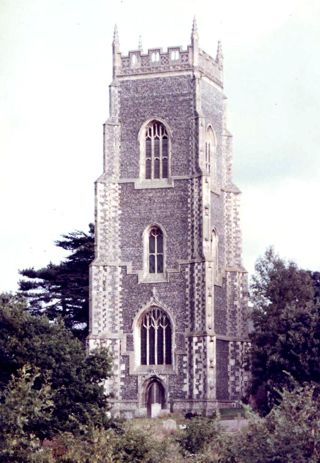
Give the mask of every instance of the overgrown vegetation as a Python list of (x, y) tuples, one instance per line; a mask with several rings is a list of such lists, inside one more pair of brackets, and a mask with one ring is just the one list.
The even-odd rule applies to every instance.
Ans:
[(247, 428), (233, 437), (226, 446), (224, 463), (319, 463), (320, 459), (320, 406), (318, 386), (308, 385), (306, 386), (298, 386), (292, 391), (285, 390), (281, 395), (281, 401), (266, 417), (262, 418), (252, 414)]
[(295, 263), (283, 261), (271, 248), (266, 251), (265, 256), (257, 261), (256, 270), (251, 287), (251, 299), (254, 307), (252, 316), (254, 327), (251, 337), (252, 348), (251, 353), (252, 381), (251, 392), (254, 398), (257, 409), (263, 414), (268, 413), (274, 404), (278, 402), (281, 398), (278, 391), (287, 388), (292, 388), (293, 382), (301, 384), (313, 382), (320, 383), (320, 308), (317, 295), (319, 289), (317, 275), (298, 268)]
[[(0, 389), (6, 395), (8, 389), (13, 393), (15, 384), (18, 392), (23, 385), (15, 382), (20, 375), (19, 370), (24, 371), (24, 387), (35, 394), (29, 398), (39, 398), (39, 393), (46, 384), (50, 389), (50, 402), (52, 406), (51, 414), (43, 419), (28, 419), (28, 430), (39, 439), (50, 438), (60, 432), (67, 431), (77, 434), (81, 432), (81, 425), (92, 425), (103, 428), (109, 425), (106, 416), (108, 399), (104, 392), (103, 380), (111, 375), (111, 360), (108, 352), (104, 350), (97, 351), (88, 355), (82, 343), (71, 334), (65, 327), (61, 320), (51, 324), (45, 316), (33, 316), (27, 311), (22, 303), (14, 299), (2, 297), (0, 304)], [(34, 380), (27, 380), (31, 372), (35, 372)]]
[[(320, 406), (317, 388), (311, 385), (303, 387), (298, 386), (292, 391), (282, 392), (282, 401), (272, 409), (268, 416), (261, 417), (248, 411), (248, 426), (237, 433), (226, 433), (216, 419), (198, 417), (188, 421), (185, 428), (167, 433), (161, 419), (153, 420), (153, 425), (144, 429), (137, 428), (135, 420), (107, 429), (97, 428), (93, 426), (83, 426), (81, 433), (75, 436), (71, 433), (60, 433), (41, 451), (41, 444), (39, 440), (25, 431), (15, 434), (14, 440), (10, 433), (5, 433), (5, 446), (3, 437), (1, 443), (2, 454), (0, 461), (12, 462), (73, 463), (170, 463), (182, 463), (318, 463), (320, 458)], [(38, 397), (49, 403), (48, 408), (40, 407), (44, 414), (50, 413), (50, 391), (41, 390)], [(18, 381), (25, 383), (24, 372)], [(14, 456), (11, 460), (9, 453)], [(12, 396), (12, 390), (8, 394)], [(3, 405), (0, 412), (3, 413)]]
[[(226, 432), (217, 418), (196, 417), (191, 420), (185, 420), (181, 429), (167, 431), (160, 420), (136, 420), (121, 422), (107, 418), (108, 398), (104, 392), (103, 381), (111, 375), (111, 359), (108, 351), (102, 349), (87, 355), (83, 342), (87, 333), (88, 313), (88, 269), (93, 256), (94, 230), (91, 225), (88, 234), (78, 231), (65, 235), (55, 244), (71, 252), (69, 256), (58, 265), (49, 264), (45, 269), (20, 271), (24, 278), (20, 283), (19, 296), (1, 295), (0, 303), (0, 463), (172, 463), (310, 463), (320, 462), (320, 273), (301, 270), (293, 262), (286, 262), (269, 249), (257, 263), (251, 287), (253, 331), (251, 335), (251, 355), (252, 379), (250, 401), (261, 414), (247, 410), (248, 424), (242, 431), (231, 434)], [(21, 296), (28, 299), (27, 306)]]
[(36, 382), (40, 375), (39, 369), (33, 368), (29, 365), (25, 365), (11, 380), (1, 394), (0, 411), (0, 463), (24, 463), (35, 462), (52, 461), (50, 449), (44, 449), (41, 440), (36, 434), (36, 430), (51, 423), (52, 414), (54, 407), (52, 392), (50, 384), (46, 381), (40, 386), (36, 386)]

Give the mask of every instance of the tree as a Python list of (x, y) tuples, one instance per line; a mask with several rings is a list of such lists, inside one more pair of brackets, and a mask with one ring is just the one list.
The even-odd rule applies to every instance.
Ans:
[(262, 418), (252, 414), (248, 426), (239, 433), (229, 438), (229, 442), (225, 442), (224, 449), (225, 457), (218, 461), (225, 463), (299, 463), (302, 462), (319, 463), (320, 459), (320, 404), (316, 388), (311, 385), (302, 387), (296, 386), (293, 391), (286, 390), (281, 393), (282, 399), (280, 404), (274, 407), (267, 417)]
[(88, 233), (80, 231), (75, 231), (62, 236), (62, 239), (55, 242), (58, 247), (70, 252), (69, 256), (59, 264), (50, 264), (46, 267), (36, 270), (32, 268), (21, 270), (19, 272), (24, 278), (19, 281), (19, 285), (20, 295), (24, 296), (29, 302), (29, 309), (32, 314), (36, 315), (45, 313), (50, 320), (55, 320), (61, 315), (67, 327), (72, 330), (75, 335), (84, 341), (88, 331), (89, 303), (89, 266), (94, 258), (94, 226), (90, 224)]
[(43, 423), (32, 430), (36, 436), (41, 439), (50, 437), (60, 431), (78, 433), (82, 425), (92, 425), (102, 428), (109, 425), (106, 415), (108, 408), (107, 398), (104, 392), (104, 380), (110, 376), (111, 366), (111, 360), (108, 351), (104, 350), (95, 351), (88, 356), (82, 343), (67, 330), (62, 322), (50, 322), (45, 316), (33, 316), (15, 301), (0, 303), (0, 391), (5, 389), (13, 375), (27, 363), (40, 371), (35, 386), (40, 387), (49, 380), (52, 392), (53, 408), (50, 420)]
[(257, 402), (257, 406), (262, 413), (267, 413), (279, 398), (278, 389), (289, 387), (293, 379), (299, 383), (315, 381), (320, 383), (320, 313), (319, 306), (315, 303), (313, 282), (309, 272), (299, 269), (294, 263), (283, 261), (271, 248), (266, 251), (265, 256), (257, 261), (256, 270), (251, 287), (251, 300), (253, 304), (253, 312), (252, 316), (254, 328), (251, 334), (252, 387), (251, 391)]
[(50, 386), (46, 381), (40, 388), (34, 386), (40, 374), (38, 370), (26, 365), (18, 371), (16, 376), (12, 378), (5, 389), (1, 394), (0, 409), (0, 463), (22, 463), (33, 462), (46, 463), (53, 462), (50, 450), (42, 447), (41, 440), (34, 434), (34, 429), (39, 427), (46, 423), (50, 423), (53, 407), (52, 395)]

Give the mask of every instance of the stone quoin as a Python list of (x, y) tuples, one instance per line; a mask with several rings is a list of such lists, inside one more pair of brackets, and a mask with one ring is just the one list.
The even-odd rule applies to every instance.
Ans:
[(148, 415), (153, 416), (170, 411), (210, 414), (218, 407), (235, 406), (244, 394), (248, 380), (248, 373), (244, 367), (248, 347), (247, 324), (247, 274), (241, 262), (241, 236), (239, 220), (239, 190), (232, 181), (232, 137), (226, 126), (226, 99), (223, 89), (223, 53), (219, 42), (215, 59), (200, 49), (196, 22), (193, 21), (191, 44), (186, 48), (150, 49), (145, 53), (140, 49), (121, 55), (117, 28), (113, 39), (113, 78), (110, 88), (110, 115), (104, 126), (104, 168), (95, 185), (96, 257), (91, 266), (91, 293), (89, 349), (106, 345), (113, 354), (113, 375), (106, 383), (106, 392), (112, 394), (112, 413), (128, 417)]

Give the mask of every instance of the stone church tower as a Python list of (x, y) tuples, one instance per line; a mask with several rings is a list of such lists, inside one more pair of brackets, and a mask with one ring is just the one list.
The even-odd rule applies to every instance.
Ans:
[(197, 28), (194, 22), (189, 46), (184, 50), (180, 47), (169, 47), (166, 51), (155, 49), (130, 51), (128, 55), (121, 55), (117, 30), (113, 42), (113, 78), (110, 88), (110, 116), (104, 126), (104, 170), (95, 187), (96, 214), (96, 257), (91, 267), (91, 303), (89, 347), (108, 346), (113, 354), (113, 378), (106, 383), (106, 390), (113, 393), (113, 410), (126, 416), (155, 415), (162, 411), (191, 411), (208, 414), (217, 407), (232, 406), (242, 397), (247, 380), (243, 365), (247, 343), (246, 311), (247, 307), (247, 274), (241, 264), (241, 237), (239, 221), (239, 191), (232, 181), (232, 136), (227, 130), (225, 116), (226, 98), (223, 91), (223, 54), (219, 43), (215, 59), (199, 48)]

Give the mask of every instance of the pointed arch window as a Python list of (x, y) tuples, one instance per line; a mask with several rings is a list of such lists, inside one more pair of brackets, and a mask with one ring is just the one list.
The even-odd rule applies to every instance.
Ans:
[(145, 137), (144, 141), (145, 145), (145, 179), (167, 179), (169, 175), (169, 137), (165, 126), (159, 121), (154, 120), (148, 124), (145, 130)]
[(148, 270), (150, 274), (162, 274), (164, 270), (163, 234), (161, 229), (157, 226), (152, 226), (149, 232), (148, 241)]
[(141, 320), (140, 330), (141, 332), (140, 340), (141, 344), (141, 365), (172, 365), (172, 327), (169, 318), (163, 310), (158, 307), (153, 307), (144, 314)]

